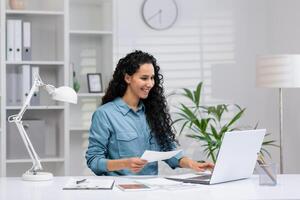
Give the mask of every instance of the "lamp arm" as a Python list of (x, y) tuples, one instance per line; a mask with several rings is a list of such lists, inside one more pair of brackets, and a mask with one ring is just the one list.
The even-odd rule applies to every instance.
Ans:
[(44, 85), (43, 81), (42, 83), (39, 77), (37, 77), (34, 82), (28, 95), (26, 98), (26, 99), (20, 111), (17, 116), (17, 119), (20, 120), (22, 119), (23, 115), (27, 109), (27, 108), (30, 104), (31, 99), (33, 96), (35, 92), (39, 87), (44, 86)]
[(8, 117), (8, 122), (13, 122), (16, 124), (23, 141), (25, 145), (33, 163), (33, 165), (31, 169), (29, 171), (33, 172), (35, 175), (35, 173), (37, 170), (41, 170), (42, 168), (39, 157), (38, 156), (26, 132), (23, 126), (23, 123), (22, 118), (25, 112), (30, 104), (30, 101), (34, 94), (36, 90), (40, 87), (44, 85), (39, 76), (38, 75), (35, 79), (34, 83), (20, 111), (17, 115), (12, 115)]
[(29, 171), (34, 173), (35, 174), (37, 170), (42, 170), (42, 166), (40, 162), (40, 160), (29, 138), (27, 134), (23, 125), (23, 121), (15, 121), (16, 124), (20, 134), (22, 138), (28, 152), (30, 156), (33, 163), (32, 167), (29, 170)]

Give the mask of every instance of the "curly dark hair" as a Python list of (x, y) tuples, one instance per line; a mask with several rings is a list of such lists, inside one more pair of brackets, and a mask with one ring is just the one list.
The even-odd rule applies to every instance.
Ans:
[(109, 84), (108, 88), (105, 94), (102, 99), (102, 105), (114, 100), (115, 98), (119, 97), (123, 97), (125, 93), (127, 88), (127, 84), (124, 79), (125, 74), (132, 75), (138, 70), (141, 65), (146, 64), (152, 64), (154, 68), (154, 80), (155, 84), (150, 91), (148, 97), (145, 99), (139, 99), (144, 103), (145, 109), (146, 118), (151, 130), (154, 134), (159, 144), (163, 151), (167, 151), (172, 149), (173, 145), (172, 143), (175, 141), (175, 135), (174, 131), (171, 126), (172, 122), (171, 117), (168, 111), (167, 103), (166, 99), (164, 95), (163, 82), (163, 76), (160, 72), (160, 67), (157, 65), (156, 60), (153, 56), (148, 53), (143, 52), (139, 50), (129, 53), (125, 57), (120, 59), (118, 63), (114, 72), (113, 77)]

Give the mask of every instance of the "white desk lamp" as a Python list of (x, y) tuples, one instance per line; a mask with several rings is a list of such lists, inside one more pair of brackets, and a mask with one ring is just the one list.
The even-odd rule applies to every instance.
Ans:
[(279, 123), (280, 131), (279, 129), (280, 139), (280, 174), (284, 173), (284, 169), (283, 162), (284, 164), (283, 155), (283, 143), (284, 139), (283, 134), (283, 99), (282, 88), (295, 88), (300, 87), (300, 55), (296, 55), (290, 54), (292, 55), (271, 55), (259, 56), (257, 60), (256, 81), (257, 86), (261, 87), (270, 88), (279, 88), (279, 115), (280, 119)]
[(53, 177), (52, 173), (44, 172), (38, 172), (43, 169), (39, 158), (23, 126), (22, 118), (25, 112), (30, 104), (30, 101), (36, 91), (40, 87), (46, 90), (51, 96), (54, 100), (67, 102), (77, 104), (77, 94), (72, 88), (64, 86), (62, 87), (56, 88), (52, 85), (44, 84), (39, 75), (40, 74), (34, 74), (34, 82), (28, 95), (19, 113), (15, 115), (8, 116), (8, 122), (14, 122), (17, 126), (19, 132), (25, 145), (33, 163), (32, 167), (26, 172), (22, 175), (23, 180), (32, 181), (40, 181), (51, 180)]

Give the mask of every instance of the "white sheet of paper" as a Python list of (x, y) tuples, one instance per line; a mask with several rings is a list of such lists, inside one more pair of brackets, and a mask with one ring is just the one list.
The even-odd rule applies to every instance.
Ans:
[(145, 184), (153, 189), (158, 189), (175, 190), (179, 190), (192, 188), (200, 186), (198, 185), (200, 184), (185, 183), (177, 181), (169, 180), (164, 178), (158, 177), (159, 178), (142, 179), (136, 180), (136, 182)]
[(178, 185), (182, 185), (182, 182), (170, 180), (164, 178), (158, 177), (158, 178), (142, 179), (137, 180), (136, 182), (142, 183), (150, 186), (169, 186)]
[(170, 151), (164, 152), (152, 151), (146, 150), (141, 157), (141, 159), (147, 160), (149, 162), (159, 161), (168, 159), (174, 156), (180, 152), (183, 150), (180, 150)]

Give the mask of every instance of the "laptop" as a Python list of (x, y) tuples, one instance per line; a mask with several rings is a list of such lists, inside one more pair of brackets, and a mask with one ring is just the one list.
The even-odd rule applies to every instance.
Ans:
[(258, 130), (253, 130), (237, 131), (227, 132), (224, 134), (221, 146), (217, 156), (217, 160), (214, 168), (211, 174), (201, 174), (203, 175), (192, 174), (188, 175), (167, 177), (167, 179), (188, 183), (205, 184), (214, 184), (237, 180), (248, 178), (253, 174), (254, 169), (257, 159), (257, 155), (260, 151), (262, 144), (266, 131), (266, 129), (256, 129)]

